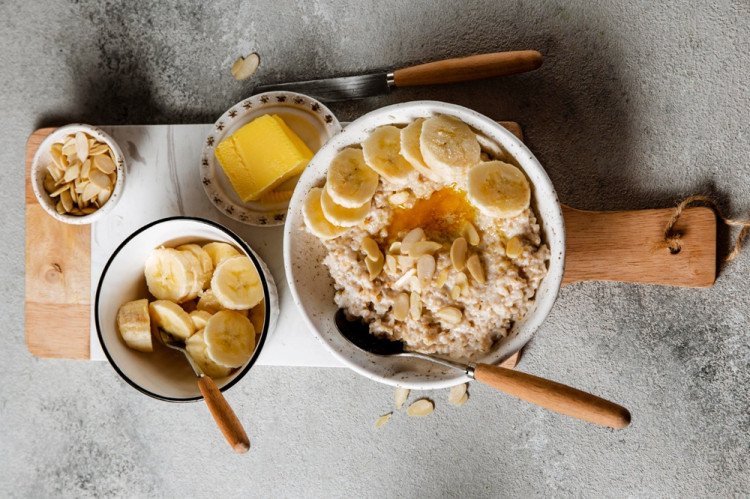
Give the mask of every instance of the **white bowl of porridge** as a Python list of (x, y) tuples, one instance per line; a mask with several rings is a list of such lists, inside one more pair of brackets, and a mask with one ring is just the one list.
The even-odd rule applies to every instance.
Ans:
[(418, 101), (385, 107), (362, 116), (325, 144), (306, 167), (291, 201), (284, 236), (285, 269), (293, 297), (312, 332), (335, 357), (356, 372), (383, 383), (415, 389), (437, 389), (469, 380), (464, 374), (416, 359), (381, 357), (359, 350), (339, 334), (333, 316), (339, 308), (369, 324), (371, 335), (404, 342), (406, 349), (458, 360), (498, 364), (524, 346), (550, 311), (561, 284), (564, 262), (564, 222), (555, 191), (541, 164), (520, 140), (494, 121), (468, 108), (440, 102)]

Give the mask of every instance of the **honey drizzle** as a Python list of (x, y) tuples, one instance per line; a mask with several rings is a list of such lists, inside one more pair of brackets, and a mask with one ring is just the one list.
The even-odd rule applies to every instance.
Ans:
[(464, 221), (473, 221), (477, 210), (466, 198), (466, 193), (450, 187), (446, 187), (433, 193), (429, 198), (417, 200), (411, 208), (396, 208), (388, 230), (389, 237), (393, 239), (397, 238), (399, 233), (407, 231), (417, 227), (421, 227), (429, 239), (437, 241), (449, 241), (460, 234), (461, 226)]

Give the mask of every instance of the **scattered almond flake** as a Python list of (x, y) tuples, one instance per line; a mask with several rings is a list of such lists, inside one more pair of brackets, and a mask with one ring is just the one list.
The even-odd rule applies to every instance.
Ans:
[(411, 277), (416, 276), (417, 271), (413, 268), (409, 270), (396, 281), (393, 286), (396, 289), (403, 289), (410, 281)]
[(410, 393), (409, 389), (402, 387), (397, 387), (394, 396), (394, 400), (396, 407), (400, 409), (403, 405), (407, 399)]
[(506, 246), (506, 255), (510, 258), (514, 259), (520, 256), (523, 250), (523, 245), (519, 236), (513, 236), (508, 242)]
[(384, 264), (384, 258), (382, 253), (378, 252), (379, 258), (378, 260), (371, 260), (369, 257), (365, 259), (365, 263), (368, 270), (369, 276), (371, 281), (375, 279), (381, 272), (383, 268)]
[(417, 320), (420, 319), (422, 312), (422, 306), (421, 297), (419, 293), (412, 291), (410, 298), (410, 314), (413, 320)]
[(410, 405), (407, 410), (407, 414), (410, 416), (419, 417), (423, 417), (428, 415), (432, 413), (434, 409), (434, 405), (433, 402), (427, 399), (419, 399)]
[(253, 53), (245, 57), (241, 57), (235, 61), (231, 69), (231, 71), (236, 80), (243, 80), (249, 78), (257, 69), (261, 60), (257, 53)]
[(438, 274), (436, 281), (436, 285), (438, 289), (442, 288), (442, 287), (446, 282), (448, 278), (449, 275), (447, 270), (443, 268)]
[(409, 193), (406, 191), (400, 191), (389, 196), (388, 200), (390, 204), (397, 206), (401, 205), (407, 202), (409, 198)]
[(467, 248), (468, 248), (466, 239), (464, 237), (460, 237), (453, 241), (450, 251), (450, 256), (451, 262), (455, 270), (462, 271), (466, 263)]
[(468, 384), (467, 383), (463, 383), (458, 385), (451, 387), (449, 396), (449, 400), (450, 404), (456, 406), (461, 405), (461, 401), (466, 393)]
[(400, 293), (396, 298), (393, 305), (392, 310), (393, 317), (397, 320), (402, 321), (406, 319), (408, 315), (409, 311), (409, 295), (406, 293)]
[(392, 412), (384, 415), (379, 418), (374, 425), (376, 430), (383, 426), (390, 418), (392, 414)]
[(473, 254), (472, 256), (467, 259), (466, 266), (467, 268), (474, 279), (481, 284), (485, 284), (486, 280), (484, 270), (477, 254)]
[(433, 254), (438, 250), (442, 248), (442, 244), (432, 241), (418, 241), (410, 245), (408, 253), (410, 257), (419, 257), (426, 254)]
[(362, 250), (366, 255), (370, 259), (374, 261), (378, 260), (382, 255), (379, 249), (379, 247), (376, 241), (369, 237), (365, 237), (362, 241)]
[(394, 241), (390, 246), (388, 250), (389, 254), (394, 255), (400, 254), (401, 242), (397, 241)]
[(414, 275), (410, 277), (408, 284), (409, 289), (413, 292), (420, 293), (422, 292), (423, 288), (421, 282), (417, 276), (415, 275)]
[(417, 262), (417, 275), (421, 287), (425, 287), (432, 279), (434, 275), (436, 267), (435, 258), (429, 254), (421, 255)]
[(399, 266), (403, 269), (408, 269), (413, 267), (415, 262), (415, 258), (405, 255), (397, 255), (396, 258), (397, 261)]
[(461, 295), (462, 291), (462, 286), (458, 285), (454, 285), (451, 289), (450, 293), (451, 299), (456, 300)]
[(410, 249), (412, 244), (413, 244), (424, 239), (424, 232), (422, 228), (417, 227), (413, 229), (402, 239), (401, 244), (400, 250), (403, 255), (409, 254)]
[(398, 269), (397, 262), (396, 258), (393, 255), (389, 254), (385, 256), (385, 265), (388, 270), (391, 274), (393, 274), (397, 273)]
[(478, 233), (474, 225), (469, 222), (465, 222), (462, 232), (464, 237), (471, 246), (476, 246), (480, 243), (480, 238)]
[(455, 307), (447, 306), (449, 307), (444, 307), (438, 310), (435, 315), (436, 315), (441, 319), (450, 324), (456, 324), (460, 322), (463, 316), (462, 311)]

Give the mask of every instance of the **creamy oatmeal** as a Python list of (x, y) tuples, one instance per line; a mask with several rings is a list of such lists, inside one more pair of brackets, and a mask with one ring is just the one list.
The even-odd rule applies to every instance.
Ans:
[[(339, 307), (369, 323), (371, 334), (404, 342), (409, 350), (446, 355), (456, 358), (472, 358), (488, 352), (528, 310), (547, 269), (549, 250), (540, 239), (540, 229), (529, 202), (529, 183), (517, 167), (506, 162), (510, 158), (489, 158), (480, 153), (475, 134), (460, 121), (437, 116), (431, 120), (418, 120), (405, 128), (379, 127), (359, 148), (347, 148), (332, 162), (326, 186), (312, 191), (302, 209), (307, 229), (320, 238), (328, 251), (323, 261), (335, 283), (335, 302)], [(414, 129), (426, 122), (414, 140)]]

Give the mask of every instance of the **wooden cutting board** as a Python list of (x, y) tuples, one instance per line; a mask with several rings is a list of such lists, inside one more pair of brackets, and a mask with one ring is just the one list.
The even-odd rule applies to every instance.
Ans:
[[(682, 249), (674, 255), (663, 244), (663, 230), (674, 208), (648, 210), (605, 212), (579, 210), (562, 205), (566, 234), (566, 257), (563, 285), (584, 281), (618, 281), (690, 287), (709, 287), (714, 283), (716, 272), (716, 217), (711, 209), (702, 207), (686, 209), (674, 228), (682, 234)], [(25, 333), (28, 350), (35, 356), (49, 358), (89, 359), (91, 320), (91, 227), (63, 224), (50, 217), (37, 202), (30, 183), (30, 166), (37, 147), (54, 128), (36, 130), (29, 138), (26, 149), (26, 218)], [(515, 122), (500, 123), (523, 141), (521, 127)], [(512, 367), (518, 359), (516, 354), (505, 366)]]

